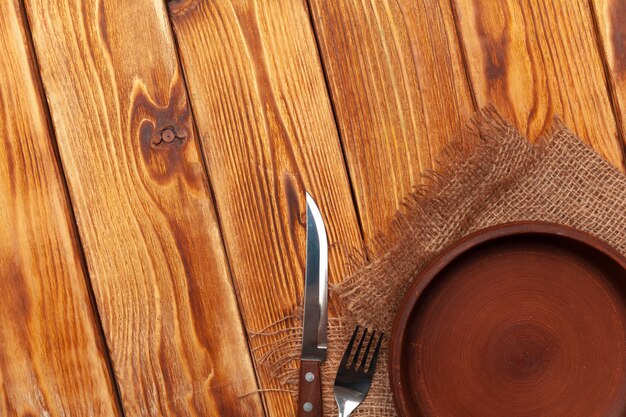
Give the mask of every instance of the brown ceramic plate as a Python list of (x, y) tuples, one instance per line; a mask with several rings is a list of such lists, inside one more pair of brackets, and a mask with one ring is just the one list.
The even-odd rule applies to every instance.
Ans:
[(390, 342), (390, 380), (397, 410), (400, 416), (477, 417), (555, 417), (626, 416), (626, 260), (608, 245), (585, 233), (566, 227), (542, 223), (514, 223), (487, 229), (467, 237), (448, 248), (417, 277), (403, 301), (395, 321)]

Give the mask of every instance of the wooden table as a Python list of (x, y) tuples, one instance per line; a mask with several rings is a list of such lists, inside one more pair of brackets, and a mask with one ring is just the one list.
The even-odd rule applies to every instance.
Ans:
[(547, 130), (555, 114), (620, 170), (624, 170), (626, 114), (626, 0), (408, 0), (386, 1), (348, 0), (174, 0), (8, 0), (0, 2), (0, 125), (3, 135), (0, 156), (0, 384), (0, 415), (83, 416), (293, 416), (295, 407), (289, 392), (255, 392), (260, 386), (281, 389), (257, 363), (264, 351), (251, 349), (248, 335), (289, 314), (302, 297), (304, 258), (304, 189), (313, 193), (325, 216), (331, 243), (331, 282), (338, 283), (347, 273), (348, 253), (375, 238), (425, 171), (436, 167), (437, 155), (475, 110), (490, 103), (532, 140)]

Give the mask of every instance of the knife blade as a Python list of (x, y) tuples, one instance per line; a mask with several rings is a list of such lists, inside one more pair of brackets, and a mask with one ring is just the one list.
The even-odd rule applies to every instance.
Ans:
[(327, 345), (327, 302), (328, 280), (328, 245), (326, 231), (320, 210), (310, 194), (306, 191), (306, 260), (302, 346), (298, 402), (298, 416), (321, 417), (323, 412), (322, 403), (320, 363), (326, 359)]

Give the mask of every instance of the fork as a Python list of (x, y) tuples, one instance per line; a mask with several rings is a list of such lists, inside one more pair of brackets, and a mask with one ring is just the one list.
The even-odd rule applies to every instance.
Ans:
[(334, 385), (334, 394), (339, 410), (339, 417), (349, 417), (352, 412), (362, 403), (370, 388), (376, 366), (384, 335), (382, 332), (378, 338), (374, 352), (367, 368), (365, 367), (376, 332), (375, 330), (371, 334), (360, 363), (357, 368), (357, 364), (368, 330), (364, 329), (356, 350), (350, 363), (348, 363), (351, 356), (353, 346), (359, 332), (358, 324), (355, 329), (341, 361), (337, 373)]

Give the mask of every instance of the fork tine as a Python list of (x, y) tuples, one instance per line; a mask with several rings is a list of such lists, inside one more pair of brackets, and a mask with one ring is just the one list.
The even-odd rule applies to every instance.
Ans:
[(347, 363), (355, 340), (358, 333), (359, 328), (358, 324), (355, 328), (355, 329), (348, 345), (345, 351), (339, 366), (340, 369), (343, 369), (347, 367)]
[[(342, 359), (341, 363), (337, 372), (333, 388), (333, 392), (339, 411), (340, 416), (349, 416), (364, 400), (371, 386), (384, 335), (381, 331), (380, 336), (376, 330), (367, 331), (369, 330), (363, 327), (363, 333), (360, 338), (359, 344), (350, 365), (347, 367), (359, 330), (359, 326), (357, 326)], [(356, 368), (365, 339), (369, 333), (368, 341), (363, 358), (360, 362), (359, 368)], [(375, 350), (369, 363), (369, 369), (365, 370), (369, 354), (375, 341), (376, 343)]]
[(352, 368), (355, 368), (361, 351), (364, 340), (367, 334), (367, 328), (365, 328), (363, 333), (361, 337), (351, 365)]
[(367, 346), (360, 365), (358, 369), (363, 370), (367, 360), (370, 350), (376, 331), (374, 330), (370, 336)]
[(377, 345), (371, 360), (369, 368), (367, 372), (367, 377), (371, 379), (372, 378), (375, 371), (377, 362), (381, 347), (383, 339), (384, 333), (381, 332), (381, 333), (378, 339)]

